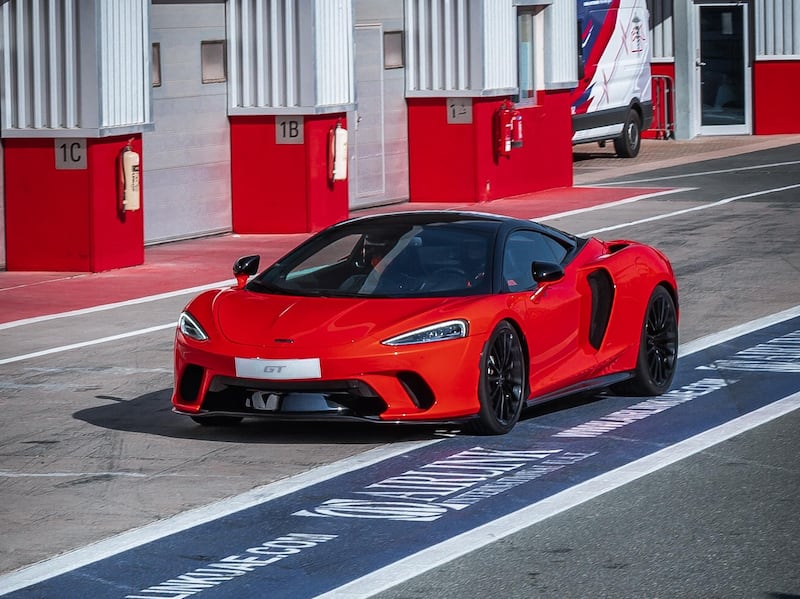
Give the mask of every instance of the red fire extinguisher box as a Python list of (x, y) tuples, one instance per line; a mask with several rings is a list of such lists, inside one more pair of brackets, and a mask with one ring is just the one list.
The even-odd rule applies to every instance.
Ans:
[(8, 138), (4, 139), (6, 234), (6, 268), (11, 271), (94, 272), (142, 264), (144, 260), (144, 239), (142, 209), (121, 211), (119, 201), (121, 173), (120, 154), (127, 145), (141, 156), (141, 136), (103, 138)]

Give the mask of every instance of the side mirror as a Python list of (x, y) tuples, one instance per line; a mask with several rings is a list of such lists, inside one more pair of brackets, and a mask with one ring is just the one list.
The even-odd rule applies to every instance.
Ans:
[(233, 268), (233, 273), (237, 280), (236, 288), (241, 290), (245, 286), (249, 277), (255, 275), (258, 271), (260, 259), (260, 255), (249, 255), (251, 256), (242, 257), (235, 261)]
[(558, 264), (546, 262), (533, 262), (531, 266), (531, 271), (533, 279), (538, 283), (544, 283), (557, 281), (564, 277), (565, 273), (563, 268)]

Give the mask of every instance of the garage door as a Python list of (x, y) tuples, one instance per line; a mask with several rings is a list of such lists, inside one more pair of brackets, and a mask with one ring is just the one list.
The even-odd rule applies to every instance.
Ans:
[(153, 132), (143, 135), (144, 208), (145, 242), (150, 243), (231, 230), (229, 126), (226, 109), (227, 86), (225, 68), (225, 3), (167, 3), (154, 1), (151, 10), (151, 40), (154, 45)]

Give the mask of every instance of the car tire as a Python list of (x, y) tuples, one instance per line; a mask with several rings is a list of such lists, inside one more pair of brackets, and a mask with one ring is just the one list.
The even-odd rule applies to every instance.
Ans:
[(633, 158), (638, 155), (641, 145), (641, 119), (636, 111), (630, 110), (628, 114), (621, 136), (613, 140), (615, 150), (618, 156), (625, 158)]
[(217, 415), (215, 416), (191, 416), (192, 420), (201, 425), (206, 426), (221, 427), (234, 426), (240, 423), (243, 419), (242, 417)]
[(513, 429), (519, 419), (526, 396), (526, 361), (519, 334), (507, 321), (502, 321), (493, 331), (485, 344), (481, 355), (478, 393), (480, 409), (475, 420), (468, 422), (467, 432), (483, 435), (495, 435), (504, 434)]
[(658, 286), (653, 292), (648, 302), (641, 334), (637, 364), (632, 378), (613, 387), (613, 391), (618, 394), (633, 396), (654, 396), (663, 394), (668, 390), (674, 377), (677, 365), (678, 337), (678, 320), (674, 301), (670, 293), (662, 286)]

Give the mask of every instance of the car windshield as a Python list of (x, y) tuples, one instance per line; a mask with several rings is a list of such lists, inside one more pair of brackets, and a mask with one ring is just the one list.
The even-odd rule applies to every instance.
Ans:
[(475, 295), (489, 292), (491, 260), (495, 227), (472, 221), (409, 223), (396, 224), (360, 222), (332, 228), (312, 238), (257, 277), (248, 286), (248, 290), (272, 293), (345, 297), (434, 297)]

